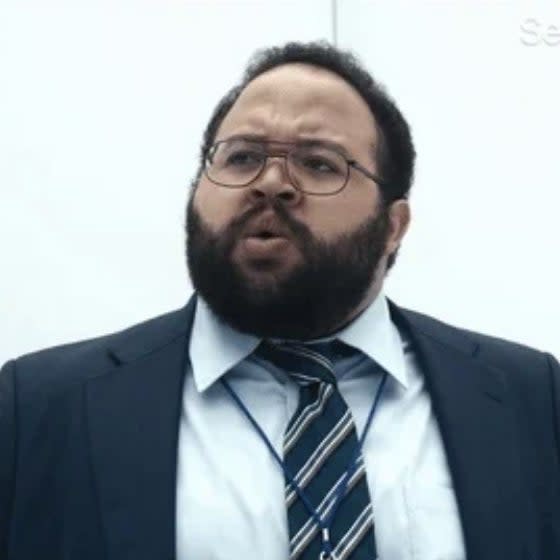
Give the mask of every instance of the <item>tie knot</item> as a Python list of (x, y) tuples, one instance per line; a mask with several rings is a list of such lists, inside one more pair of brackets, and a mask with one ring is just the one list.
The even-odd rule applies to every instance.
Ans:
[(310, 344), (282, 343), (278, 344), (267, 341), (263, 341), (256, 350), (256, 355), (272, 363), (287, 373), (298, 385), (305, 386), (315, 383), (325, 383), (336, 384), (336, 377), (333, 362), (336, 356), (341, 354), (343, 344), (337, 341)]

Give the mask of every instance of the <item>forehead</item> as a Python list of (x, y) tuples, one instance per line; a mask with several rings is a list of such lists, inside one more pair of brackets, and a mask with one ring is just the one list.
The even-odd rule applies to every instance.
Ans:
[(246, 87), (219, 127), (216, 139), (220, 140), (235, 134), (257, 134), (279, 141), (296, 141), (300, 139), (327, 139), (353, 150), (369, 154), (372, 145), (376, 143), (376, 123), (367, 104), (357, 91), (341, 77), (325, 69), (299, 63), (282, 65), (259, 76)]

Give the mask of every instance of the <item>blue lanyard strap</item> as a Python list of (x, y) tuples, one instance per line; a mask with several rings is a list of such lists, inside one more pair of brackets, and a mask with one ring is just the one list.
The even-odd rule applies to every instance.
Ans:
[(309, 501), (304, 492), (295, 481), (294, 477), (287, 467), (258, 423), (237, 394), (226, 380), (222, 378), (221, 382), (258, 433), (292, 485), (305, 506), (321, 531), (323, 542), (323, 550), (327, 558), (333, 553), (329, 537), (329, 531), (334, 519), (335, 514), (339, 507), (346, 492), (348, 482), (356, 470), (359, 457), (366, 437), (388, 377), (387, 372), (384, 372), (369, 413), (363, 433), (359, 440), (343, 479), (337, 489), (334, 500), (334, 504), (328, 516), (323, 520), (315, 508)]

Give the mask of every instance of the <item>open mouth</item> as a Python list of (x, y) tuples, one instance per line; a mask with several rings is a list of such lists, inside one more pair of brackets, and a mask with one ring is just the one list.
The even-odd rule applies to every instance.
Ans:
[(273, 232), (269, 231), (262, 231), (253, 236), (259, 239), (271, 239), (280, 237), (279, 235)]
[(268, 242), (272, 242), (289, 241), (291, 237), (289, 232), (280, 222), (270, 215), (263, 215), (261, 218), (248, 225), (243, 233), (245, 238), (261, 243)]
[(252, 231), (247, 232), (240, 245), (240, 249), (244, 255), (253, 261), (272, 263), (277, 263), (283, 260), (286, 254), (292, 244), (289, 237), (282, 232), (279, 228), (262, 226), (253, 228)]

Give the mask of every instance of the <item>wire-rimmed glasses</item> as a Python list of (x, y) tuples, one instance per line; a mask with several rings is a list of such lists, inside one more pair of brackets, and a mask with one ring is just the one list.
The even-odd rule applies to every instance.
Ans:
[(218, 185), (231, 188), (240, 188), (248, 186), (260, 176), (269, 157), (284, 157), (286, 173), (294, 187), (305, 193), (315, 195), (334, 195), (343, 190), (348, 182), (351, 165), (379, 185), (383, 183), (380, 178), (366, 169), (354, 160), (350, 159), (334, 148), (320, 141), (308, 141), (298, 144), (278, 142), (272, 144), (285, 146), (284, 150), (269, 149), (266, 142), (237, 138), (232, 138), (216, 142), (209, 150), (204, 165), (204, 171), (208, 179)]

